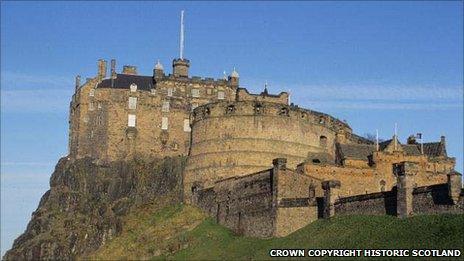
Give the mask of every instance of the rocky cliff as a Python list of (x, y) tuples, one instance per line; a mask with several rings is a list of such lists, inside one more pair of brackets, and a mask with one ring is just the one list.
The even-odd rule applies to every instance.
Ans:
[(182, 201), (182, 173), (186, 158), (180, 157), (153, 160), (137, 159), (126, 162), (115, 162), (105, 165), (98, 164), (88, 158), (78, 160), (60, 159), (50, 180), (50, 189), (43, 196), (36, 211), (34, 211), (25, 232), (15, 240), (12, 249), (5, 253), (4, 260), (73, 259), (87, 254), (101, 247), (110, 239), (119, 234), (122, 229), (122, 219), (135, 207), (155, 201), (162, 201), (161, 205), (169, 205), (178, 203)]

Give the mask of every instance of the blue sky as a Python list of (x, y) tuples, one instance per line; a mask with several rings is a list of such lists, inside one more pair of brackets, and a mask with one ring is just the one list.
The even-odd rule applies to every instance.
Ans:
[(304, 107), (322, 111), (347, 120), (357, 134), (374, 133), (377, 128), (382, 138), (389, 138), (393, 133), (394, 124), (398, 122), (400, 138), (404, 141), (409, 134), (422, 132), (426, 141), (438, 141), (441, 135), (446, 135), (449, 154), (457, 158), (457, 170), (463, 173), (463, 23), (462, 2), (353, 2), (176, 2), (2, 2), (1, 31), (1, 252), (10, 248), (13, 240), (24, 230), (31, 213), (36, 208), (41, 196), (48, 188), (48, 180), (59, 157), (67, 153), (68, 106), (74, 87), (74, 76), (79, 73), (84, 78), (96, 75), (96, 59), (117, 59), (119, 70), (124, 63), (138, 66), (140, 74), (150, 75), (158, 58), (169, 72), (172, 59), (178, 57), (179, 14), (181, 9), (186, 9), (186, 40), (185, 57), (191, 60), (191, 75), (219, 78), (224, 70), (230, 72), (235, 65), (240, 75), (241, 85), (255, 92), (261, 91), (266, 80), (271, 92), (291, 91), (291, 101)]

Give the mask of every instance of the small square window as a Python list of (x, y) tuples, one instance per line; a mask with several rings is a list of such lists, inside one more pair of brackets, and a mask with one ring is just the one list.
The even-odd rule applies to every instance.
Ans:
[(89, 94), (90, 97), (94, 97), (95, 93), (95, 89), (90, 89)]
[(167, 130), (168, 128), (168, 118), (166, 117), (162, 117), (162, 124), (161, 129), (163, 130)]
[(221, 100), (225, 99), (225, 95), (224, 91), (219, 91), (218, 94), (218, 99)]
[(135, 97), (129, 97), (129, 109), (131, 109), (135, 110), (137, 106), (137, 98)]
[(199, 89), (193, 89), (191, 90), (192, 96), (193, 97), (199, 97), (200, 95)]
[(162, 107), (162, 111), (165, 112), (169, 112), (170, 108), (170, 104), (169, 101), (164, 101)]
[(134, 83), (133, 82), (130, 86), (130, 92), (136, 92), (137, 90), (137, 85)]
[(168, 88), (167, 92), (167, 96), (170, 97), (174, 96), (173, 95), (173, 88)]
[(184, 119), (184, 125), (183, 123), (184, 129), (185, 132), (190, 132), (191, 130), (190, 126), (190, 122), (189, 119)]
[(150, 91), (151, 94), (154, 95), (156, 94), (156, 89), (152, 88)]
[(128, 116), (128, 126), (131, 127), (135, 127), (136, 125), (136, 115), (130, 114)]

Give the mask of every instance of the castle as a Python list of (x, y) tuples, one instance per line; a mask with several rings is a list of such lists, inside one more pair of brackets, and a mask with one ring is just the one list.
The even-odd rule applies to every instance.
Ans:
[[(406, 216), (416, 213), (442, 212), (463, 213), (463, 194), (461, 190), (461, 175), (454, 170), (455, 159), (447, 155), (445, 137), (434, 143), (418, 143), (413, 135), (403, 144), (395, 136), (385, 142), (375, 142), (356, 135), (348, 124), (329, 115), (289, 104), (289, 94), (285, 92), (275, 95), (265, 90), (259, 94), (252, 94), (239, 85), (239, 75), (235, 69), (224, 79), (201, 78), (189, 75), (190, 60), (183, 58), (181, 51), (181, 58), (172, 60), (172, 74), (166, 74), (163, 66), (158, 60), (151, 76), (138, 75), (136, 66), (125, 65), (121, 73), (116, 73), (116, 61), (111, 59), (109, 76), (106, 61), (98, 60), (97, 75), (80, 84), (80, 76), (76, 76), (75, 91), (70, 104), (69, 129), (69, 159), (91, 157), (102, 163), (130, 159), (136, 156), (151, 158), (182, 155), (188, 157), (184, 175), (184, 202), (200, 206), (220, 223), (246, 235), (264, 237), (287, 235), (322, 216), (328, 217), (340, 213), (389, 214), (394, 197), (394, 212)], [(434, 195), (444, 194), (439, 204)]]

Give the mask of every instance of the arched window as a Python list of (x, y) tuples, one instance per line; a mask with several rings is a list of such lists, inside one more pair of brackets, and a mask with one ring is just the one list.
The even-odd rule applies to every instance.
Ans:
[(227, 112), (227, 114), (231, 114), (235, 112), (235, 105), (228, 105), (227, 108), (226, 114)]
[(325, 136), (320, 136), (319, 139), (319, 146), (323, 148), (326, 148), (327, 146), (327, 137)]
[(256, 103), (254, 106), (254, 110), (255, 114), (262, 114), (263, 110), (263, 108), (261, 104), (260, 103)]
[(289, 116), (289, 109), (286, 107), (282, 107), (279, 112), (279, 115), (285, 116)]
[(382, 180), (378, 183), (380, 183), (380, 188), (381, 192), (384, 192), (385, 191), (385, 187), (386, 183), (384, 180)]

